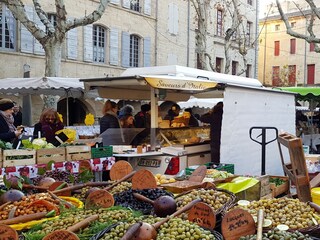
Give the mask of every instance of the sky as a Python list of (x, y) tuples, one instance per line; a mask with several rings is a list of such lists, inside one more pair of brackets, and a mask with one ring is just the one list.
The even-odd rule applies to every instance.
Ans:
[(272, 3), (270, 2), (275, 2), (275, 0), (260, 0), (259, 3), (259, 18), (265, 17), (264, 16), (264, 14), (265, 10), (264, 10), (266, 5)]

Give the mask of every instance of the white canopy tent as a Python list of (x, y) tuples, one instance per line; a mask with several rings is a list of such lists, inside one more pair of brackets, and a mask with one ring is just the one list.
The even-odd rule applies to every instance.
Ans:
[(51, 77), (38, 77), (36, 78), (8, 78), (0, 79), (0, 93), (5, 94), (18, 94), (22, 96), (31, 95), (49, 95), (66, 97), (67, 99), (66, 103), (67, 113), (67, 125), (69, 125), (69, 111), (68, 98), (71, 97), (78, 98), (84, 95), (84, 83), (79, 81), (79, 78), (73, 78)]
[(201, 108), (212, 108), (219, 102), (223, 102), (223, 98), (197, 98), (191, 95), (188, 101), (184, 101), (178, 102), (178, 105), (183, 109), (196, 107)]

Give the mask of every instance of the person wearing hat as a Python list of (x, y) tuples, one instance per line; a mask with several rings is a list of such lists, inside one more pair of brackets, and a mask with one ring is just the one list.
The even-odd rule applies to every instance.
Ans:
[(1, 99), (0, 102), (0, 140), (7, 142), (11, 142), (11, 143), (23, 133), (24, 128), (21, 126), (15, 127), (14, 124), (13, 112), (14, 104), (12, 100), (8, 99)]
[(150, 104), (145, 104), (141, 105), (141, 111), (137, 113), (134, 117), (135, 119), (135, 127), (140, 128), (150, 128), (151, 124), (151, 120), (150, 109), (151, 109)]

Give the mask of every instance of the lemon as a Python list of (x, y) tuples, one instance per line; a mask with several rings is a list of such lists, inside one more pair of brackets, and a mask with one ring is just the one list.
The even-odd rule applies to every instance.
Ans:
[(169, 181), (169, 183), (173, 183), (177, 181), (173, 178), (170, 178)]
[(277, 228), (282, 231), (285, 231), (289, 229), (290, 228), (286, 225), (284, 224), (281, 224), (277, 225), (276, 229)]
[(159, 178), (163, 175), (159, 173), (158, 173), (154, 175), (156, 176), (155, 177), (159, 179), (161, 179)]

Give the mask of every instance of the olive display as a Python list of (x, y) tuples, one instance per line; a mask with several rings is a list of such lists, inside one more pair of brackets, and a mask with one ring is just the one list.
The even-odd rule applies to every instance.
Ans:
[(258, 209), (263, 209), (265, 214), (265, 218), (272, 220), (272, 227), (276, 228), (275, 227), (280, 224), (285, 224), (291, 229), (299, 229), (303, 228), (310, 227), (320, 224), (320, 217), (313, 208), (306, 203), (299, 201), (299, 199), (283, 198), (276, 198), (274, 199), (264, 199), (257, 201), (252, 201), (249, 205), (245, 206), (237, 206), (246, 210), (253, 215), (257, 215)]
[[(270, 230), (266, 233), (263, 233), (263, 240), (286, 240), (311, 240), (314, 239), (310, 237), (299, 232), (300, 231), (289, 232), (285, 231), (281, 231), (276, 228), (272, 230)], [(257, 238), (256, 235), (247, 235), (249, 236), (240, 237), (240, 239), (238, 240), (254, 240)]]
[(158, 231), (157, 238), (155, 239), (160, 240), (182, 239), (185, 240), (192, 239), (197, 240), (195, 239), (210, 240), (214, 240), (215, 236), (208, 230), (206, 230), (202, 228), (196, 224), (191, 222), (187, 220), (184, 220), (180, 218), (173, 218), (168, 221), (168, 222), (163, 224)]
[(74, 184), (75, 183), (79, 183), (80, 182), (79, 179), (78, 174), (74, 173), (71, 173), (67, 171), (61, 171), (56, 169), (54, 170), (45, 172), (45, 174), (39, 176), (33, 179), (33, 183), (34, 185), (38, 185), (41, 180), (46, 177), (50, 177), (56, 180), (57, 181), (63, 181), (68, 183), (72, 183), (71, 179), (73, 179)]
[(119, 205), (120, 206), (129, 208), (137, 211), (141, 211), (143, 214), (148, 215), (146, 214), (151, 214), (153, 210), (153, 205), (136, 199), (133, 195), (133, 193), (138, 193), (152, 200), (156, 200), (158, 198), (162, 196), (169, 196), (173, 197), (173, 194), (162, 189), (157, 188), (155, 189), (133, 190), (132, 189), (116, 194), (114, 194), (115, 205)]
[[(202, 189), (195, 189), (188, 193), (177, 198), (176, 197), (177, 209), (179, 209), (186, 205), (193, 200), (198, 199), (196, 198), (201, 198), (203, 202), (207, 204), (212, 207), (214, 211), (216, 211), (220, 209), (227, 203), (231, 200), (231, 196), (226, 193), (222, 191), (218, 191), (213, 189), (206, 189), (200, 188)], [(186, 213), (182, 213), (183, 218), (187, 218)]]
[(109, 191), (110, 193), (114, 195), (115, 194), (117, 194), (128, 190), (131, 189), (132, 185), (132, 183), (130, 182), (123, 181), (125, 182), (122, 182), (114, 187), (110, 190)]

